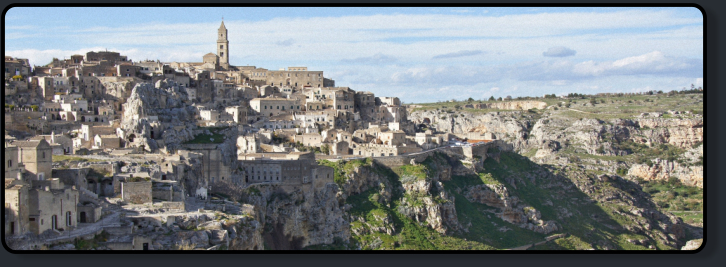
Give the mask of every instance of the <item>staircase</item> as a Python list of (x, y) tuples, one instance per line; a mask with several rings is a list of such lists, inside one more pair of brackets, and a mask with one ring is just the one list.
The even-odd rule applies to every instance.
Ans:
[(80, 199), (82, 200), (91, 202), (95, 204), (96, 205), (100, 205), (98, 195), (85, 188), (83, 188), (81, 187), (79, 191), (80, 193)]

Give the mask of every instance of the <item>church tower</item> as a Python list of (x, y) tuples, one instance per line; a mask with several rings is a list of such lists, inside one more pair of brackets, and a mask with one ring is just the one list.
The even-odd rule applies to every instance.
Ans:
[(218, 30), (217, 50), (217, 54), (219, 58), (219, 66), (224, 69), (229, 69), (229, 42), (227, 38), (227, 30), (225, 26), (223, 20)]

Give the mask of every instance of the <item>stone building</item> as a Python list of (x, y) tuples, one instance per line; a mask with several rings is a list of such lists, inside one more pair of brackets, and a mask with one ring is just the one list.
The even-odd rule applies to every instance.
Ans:
[(4, 68), (5, 66), (4, 75), (6, 81), (14, 76), (19, 75), (24, 77), (28, 77), (31, 72), (31, 68), (28, 59), (14, 58), (10, 56), (5, 56), (4, 61)]
[(267, 117), (271, 117), (283, 114), (290, 114), (296, 111), (301, 111), (301, 104), (298, 100), (294, 99), (278, 98), (255, 98), (250, 101), (250, 107), (254, 110), (262, 115)]
[(255, 133), (254, 135), (243, 136), (239, 136), (237, 139), (237, 153), (238, 155), (242, 154), (255, 153), (260, 152), (260, 140)]
[(139, 178), (135, 179), (132, 177), (121, 182), (121, 197), (125, 202), (137, 204), (152, 203), (152, 183), (149, 179), (148, 181), (143, 178)]
[(92, 149), (116, 149), (121, 147), (121, 138), (120, 138), (114, 134), (104, 135), (98, 135), (98, 134), (94, 136)]
[(5, 207), (5, 217), (4, 236), (17, 235), (21, 235), (29, 231), (28, 212), (29, 211), (28, 204), (28, 193), (29, 185), (21, 180), (19, 180), (12, 178), (6, 178), (5, 181), (4, 197)]
[(6, 145), (6, 167), (6, 177), (8, 177), (8, 171), (14, 170), (19, 172), (18, 165), (14, 166), (14, 164), (23, 164), (22, 168), (25, 172), (25, 176), (33, 180), (44, 180), (50, 176), (52, 171), (52, 148), (50, 144), (43, 139), (39, 140), (16, 141), (9, 145)]
[(387, 132), (381, 132), (378, 134), (378, 138), (384, 143), (382, 144), (398, 146), (406, 142), (406, 136), (404, 132), (402, 131), (391, 131)]
[(355, 93), (355, 110), (360, 113), (361, 119), (367, 121), (375, 120), (377, 117), (375, 96), (373, 93), (365, 91), (359, 91)]
[(244, 181), (232, 181), (239, 184), (269, 183), (294, 186), (315, 183), (315, 184), (333, 182), (333, 169), (326, 166), (317, 165), (314, 155), (310, 152), (292, 152), (288, 153), (260, 153), (243, 155), (238, 158), (244, 167)]
[(322, 137), (320, 134), (316, 133), (304, 133), (306, 134), (296, 135), (294, 137), (294, 142), (298, 142), (301, 143), (306, 146), (318, 147), (323, 144), (322, 143)]
[(344, 141), (336, 141), (332, 143), (331, 150), (330, 150), (332, 155), (349, 155), (350, 153), (349, 143)]
[(200, 112), (200, 116), (202, 120), (209, 121), (218, 121), (220, 118), (220, 114), (218, 111), (212, 110), (201, 110)]
[(48, 230), (59, 231), (70, 230), (76, 227), (77, 223), (77, 207), (79, 196), (78, 190), (73, 186), (67, 187), (56, 178), (43, 181), (31, 181), (32, 187), (29, 191), (28, 204), (29, 202), (29, 214), (28, 218), (30, 231), (36, 234), (42, 233)]
[(360, 144), (353, 147), (353, 155), (364, 156), (377, 157), (390, 156), (394, 156), (423, 151), (420, 147), (405, 145), (398, 146), (381, 144)]
[(234, 122), (240, 124), (248, 123), (247, 122), (247, 106), (245, 105), (238, 105), (236, 106), (226, 107), (224, 112), (231, 116)]
[(223, 20), (218, 30), (217, 49), (217, 55), (219, 59), (218, 66), (219, 64), (219, 68), (226, 70), (230, 68), (229, 61), (229, 49), (228, 32), (225, 26)]

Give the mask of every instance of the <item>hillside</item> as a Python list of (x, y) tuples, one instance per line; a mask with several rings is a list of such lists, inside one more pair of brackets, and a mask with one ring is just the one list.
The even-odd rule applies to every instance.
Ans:
[(693, 235), (677, 217), (659, 211), (637, 184), (617, 177), (598, 177), (573, 169), (558, 169), (537, 164), (513, 152), (495, 152), (480, 165), (482, 170), (475, 172), (456, 159), (440, 152), (417, 165), (407, 165), (392, 169), (371, 161), (354, 163), (332, 163), (347, 179), (342, 185), (347, 212), (350, 217), (351, 239), (347, 245), (339, 241), (339, 246), (317, 246), (313, 248), (358, 249), (473, 249), (477, 250), (512, 249), (549, 240), (530, 249), (627, 249), (679, 249)]

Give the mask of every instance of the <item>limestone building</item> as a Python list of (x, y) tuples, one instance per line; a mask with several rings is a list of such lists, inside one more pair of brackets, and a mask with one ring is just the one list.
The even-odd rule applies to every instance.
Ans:
[(250, 101), (250, 107), (254, 110), (262, 115), (267, 117), (271, 117), (283, 114), (290, 114), (296, 111), (301, 111), (301, 106), (300, 102), (296, 99), (276, 98), (255, 98)]
[(59, 231), (70, 230), (76, 227), (77, 223), (77, 207), (79, 195), (78, 191), (74, 187), (67, 187), (56, 178), (48, 180), (32, 182), (32, 189), (29, 190), (28, 204), (29, 208), (28, 216), (30, 231), (36, 234), (42, 233), (48, 230)]
[(5, 206), (5, 230), (4, 232), (5, 236), (14, 235), (21, 235), (29, 231), (28, 214), (28, 184), (22, 181), (11, 178), (5, 178), (5, 194), (4, 198)]
[(52, 170), (52, 147), (45, 139), (40, 140), (18, 141), (6, 145), (5, 150), (6, 161), (5, 178), (17, 177), (15, 173), (8, 172), (24, 172), (24, 176), (32, 180), (44, 180), (50, 178)]
[(218, 29), (217, 50), (217, 55), (219, 59), (219, 67), (225, 70), (229, 69), (229, 42), (227, 36), (228, 32), (223, 21)]
[(333, 182), (333, 168), (319, 165), (315, 162), (314, 154), (310, 152), (292, 152), (288, 153), (261, 153), (240, 155), (238, 158), (244, 167), (244, 181), (234, 181), (235, 183), (242, 184), (267, 183), (286, 185), (297, 185), (314, 183), (321, 184)]

